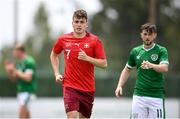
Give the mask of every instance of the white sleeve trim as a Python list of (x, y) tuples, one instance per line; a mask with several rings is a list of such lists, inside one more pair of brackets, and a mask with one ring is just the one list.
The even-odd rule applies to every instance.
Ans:
[(26, 68), (25, 73), (29, 73), (33, 74), (35, 72), (31, 69), (27, 69)]
[(162, 61), (158, 64), (168, 64), (169, 66), (169, 62), (167, 61)]
[(131, 66), (130, 66), (127, 62), (126, 66), (130, 69), (135, 68)]

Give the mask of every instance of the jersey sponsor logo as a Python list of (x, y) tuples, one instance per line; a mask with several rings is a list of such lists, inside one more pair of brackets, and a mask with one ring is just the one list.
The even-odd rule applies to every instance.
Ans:
[(85, 43), (84, 46), (84, 48), (89, 48), (89, 44), (87, 43)]
[(70, 43), (65, 43), (66, 48), (67, 47), (71, 47), (72, 44)]
[(140, 59), (140, 55), (139, 55), (135, 58)]
[(152, 60), (155, 61), (158, 59), (158, 54), (152, 54), (151, 57)]
[(65, 104), (65, 108), (66, 110), (69, 109), (69, 105), (67, 104)]
[(79, 43), (75, 43), (74, 45), (79, 47)]

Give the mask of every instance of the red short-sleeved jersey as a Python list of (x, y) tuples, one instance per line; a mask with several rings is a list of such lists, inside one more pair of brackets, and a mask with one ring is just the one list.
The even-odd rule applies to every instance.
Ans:
[(106, 58), (103, 46), (99, 38), (96, 36), (90, 33), (87, 33), (85, 37), (81, 38), (74, 38), (72, 31), (71, 33), (65, 34), (59, 37), (53, 48), (53, 52), (57, 54), (61, 53), (62, 49), (64, 51), (65, 69), (64, 77), (63, 82), (63, 86), (65, 87), (69, 87), (85, 91), (95, 91), (94, 71), (94, 65), (86, 61), (80, 60), (78, 58), (78, 54), (80, 51), (81, 48), (88, 56), (95, 58), (101, 59), (105, 59)]

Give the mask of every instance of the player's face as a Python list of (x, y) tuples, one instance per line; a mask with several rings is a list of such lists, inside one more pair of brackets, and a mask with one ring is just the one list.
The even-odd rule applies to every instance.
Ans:
[(147, 46), (151, 46), (154, 42), (154, 41), (156, 38), (157, 34), (155, 33), (150, 34), (145, 30), (143, 30), (141, 34), (141, 37), (143, 41), (143, 44)]
[(85, 18), (80, 19), (74, 18), (73, 17), (73, 22), (72, 23), (74, 31), (76, 34), (82, 34), (86, 32), (88, 25), (88, 24)]
[(18, 50), (14, 49), (13, 52), (13, 54), (14, 58), (19, 59), (20, 59), (21, 55), (21, 52)]

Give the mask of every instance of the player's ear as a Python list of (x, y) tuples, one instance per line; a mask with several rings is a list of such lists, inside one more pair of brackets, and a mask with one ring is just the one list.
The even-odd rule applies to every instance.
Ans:
[(154, 38), (158, 37), (157, 36), (157, 33), (154, 33)]
[(142, 35), (143, 35), (141, 31), (140, 36), (142, 39)]
[(72, 27), (74, 27), (74, 22), (72, 20)]
[(157, 35), (157, 33), (152, 33), (153, 40), (154, 39), (156, 39)]

